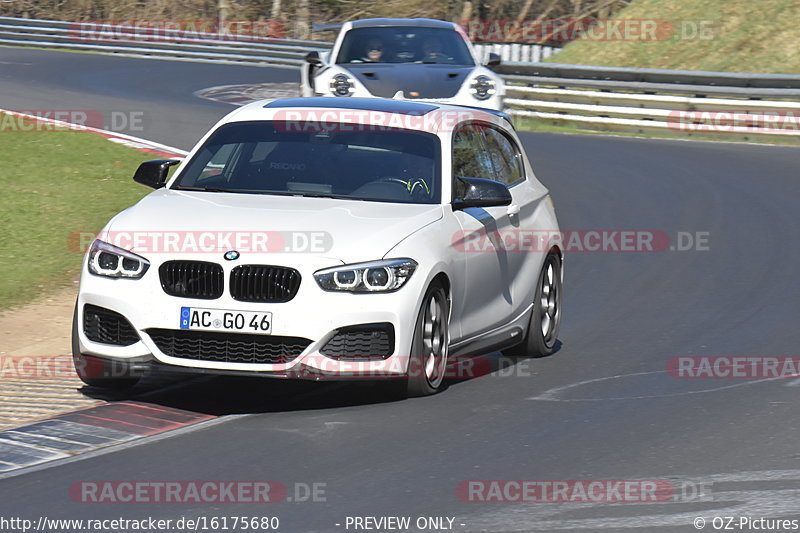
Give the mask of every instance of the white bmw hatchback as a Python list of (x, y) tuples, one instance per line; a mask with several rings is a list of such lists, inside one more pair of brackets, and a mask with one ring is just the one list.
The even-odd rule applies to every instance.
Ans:
[(377, 99), (304, 98), (257, 102), (235, 110), (212, 128), (168, 179), (169, 167), (179, 161), (157, 160), (141, 164), (133, 179), (157, 189), (113, 218), (98, 235), (85, 256), (73, 327), (73, 353), (78, 374), (89, 386), (121, 388), (133, 385), (150, 365), (165, 365), (175, 370), (310, 379), (400, 378), (411, 396), (431, 394), (442, 388), (449, 357), (493, 351), (540, 356), (555, 350), (560, 321), (563, 274), (556, 215), (546, 188), (537, 180), (512, 125), (503, 113), (460, 107)]

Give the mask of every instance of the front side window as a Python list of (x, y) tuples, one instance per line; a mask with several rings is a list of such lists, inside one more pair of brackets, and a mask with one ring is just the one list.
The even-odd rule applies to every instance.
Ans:
[(214, 132), (188, 164), (172, 188), (179, 190), (188, 190), (327, 197), (369, 201), (427, 204), (440, 203), (440, 143), (438, 137), (429, 133), (393, 128), (376, 129), (358, 125), (326, 123), (324, 129), (303, 127), (303, 123), (275, 121), (252, 121), (226, 124)]
[[(511, 186), (523, 180), (525, 176), (522, 161), (522, 154), (513, 141), (504, 133), (491, 125), (473, 122), (461, 126), (455, 133), (453, 139), (453, 177), (477, 177), (495, 180), (507, 186)], [(454, 183), (456, 198), (459, 190), (459, 183), (457, 179)]]
[(460, 127), (455, 133), (453, 139), (453, 177), (476, 177), (490, 179), (494, 179), (494, 168), (490, 153), (487, 149), (485, 139), (485, 126), (476, 123), (472, 123)]

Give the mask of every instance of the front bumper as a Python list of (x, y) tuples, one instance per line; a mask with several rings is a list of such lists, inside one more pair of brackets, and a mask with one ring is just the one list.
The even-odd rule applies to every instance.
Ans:
[[(428, 103), (452, 105), (483, 108), (503, 111), (503, 96), (499, 94), (494, 95), (488, 99), (484, 100), (479, 100), (468, 94), (463, 94), (460, 92), (453, 97), (445, 98), (430, 99), (422, 98), (404, 98), (404, 100), (422, 103)], [(320, 93), (316, 95), (318, 96), (341, 98), (359, 97), (370, 98), (378, 98), (365, 90), (357, 90), (352, 96), (336, 96), (330, 93)]]
[[(212, 300), (174, 297), (165, 293), (160, 284), (158, 265), (152, 265), (142, 279), (137, 280), (105, 278), (90, 274), (84, 267), (78, 299), (76, 337), (76, 348), (83, 354), (120, 362), (161, 364), (181, 370), (214, 373), (238, 373), (302, 379), (341, 379), (361, 377), (392, 377), (406, 375), (411, 343), (425, 278), (424, 273), (418, 272), (398, 291), (391, 293), (357, 294), (323, 291), (313, 278), (313, 271), (332, 265), (329, 260), (303, 267), (294, 266), (301, 272), (302, 280), (297, 294), (291, 301), (283, 303), (259, 303), (236, 301), (229, 295), (227, 282), (222, 297)], [(272, 312), (272, 335), (308, 339), (310, 343), (299, 355), (281, 363), (248, 363), (176, 357), (160, 349), (148, 330), (188, 331), (180, 329), (180, 315), (182, 307), (262, 312)], [(393, 335), (390, 356), (375, 358), (375, 354), (353, 354), (347, 358), (326, 356), (320, 351), (340, 330), (353, 326), (376, 323), (391, 325)], [(83, 326), (85, 308), (87, 304), (110, 310), (123, 316), (133, 327), (140, 340), (126, 347), (89, 340)], [(226, 281), (233, 265), (222, 264)]]

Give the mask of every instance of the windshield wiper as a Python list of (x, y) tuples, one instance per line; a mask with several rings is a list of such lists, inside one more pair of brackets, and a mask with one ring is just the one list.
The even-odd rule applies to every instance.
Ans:
[(360, 198), (355, 198), (350, 196), (333, 194), (326, 193), (304, 192), (288, 192), (289, 195), (305, 197), (316, 198), (324, 198), (341, 199), (356, 200), (360, 200)]
[(175, 190), (183, 191), (216, 192), (238, 193), (245, 194), (262, 194), (267, 195), (292, 196), (318, 198), (346, 199), (351, 200), (360, 200), (360, 198), (355, 198), (350, 196), (325, 193), (294, 191), (275, 191), (265, 190), (243, 189), (227, 189), (216, 187), (177, 186), (172, 189)]
[(229, 190), (217, 187), (205, 187), (183, 186), (177, 186), (172, 188), (175, 190), (192, 191), (211, 192), (233, 192)]

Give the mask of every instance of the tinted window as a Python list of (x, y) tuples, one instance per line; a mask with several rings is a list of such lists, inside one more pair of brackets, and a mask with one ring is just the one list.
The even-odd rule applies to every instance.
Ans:
[(452, 29), (396, 26), (394, 27), (369, 27), (352, 29), (345, 34), (336, 62), (340, 64), (353, 63), (433, 63), (472, 66), (474, 62), (465, 41), (457, 31)]
[(477, 124), (471, 124), (458, 128), (453, 139), (453, 176), (474, 177), (492, 179), (496, 178), (490, 152), (486, 149), (484, 137), (485, 126)]
[(521, 155), (513, 142), (504, 134), (500, 131), (492, 127), (488, 127), (484, 130), (487, 147), (491, 155), (491, 159), (494, 165), (497, 180), (506, 185), (511, 185), (519, 181), (523, 178)]
[(173, 189), (210, 189), (229, 192), (338, 197), (351, 199), (409, 203), (438, 203), (440, 196), (439, 162), (440, 144), (436, 136), (428, 133), (391, 128), (372, 128), (349, 124), (325, 123), (325, 128), (303, 127), (302, 123), (256, 121), (226, 124), (215, 131), (190, 162)]

